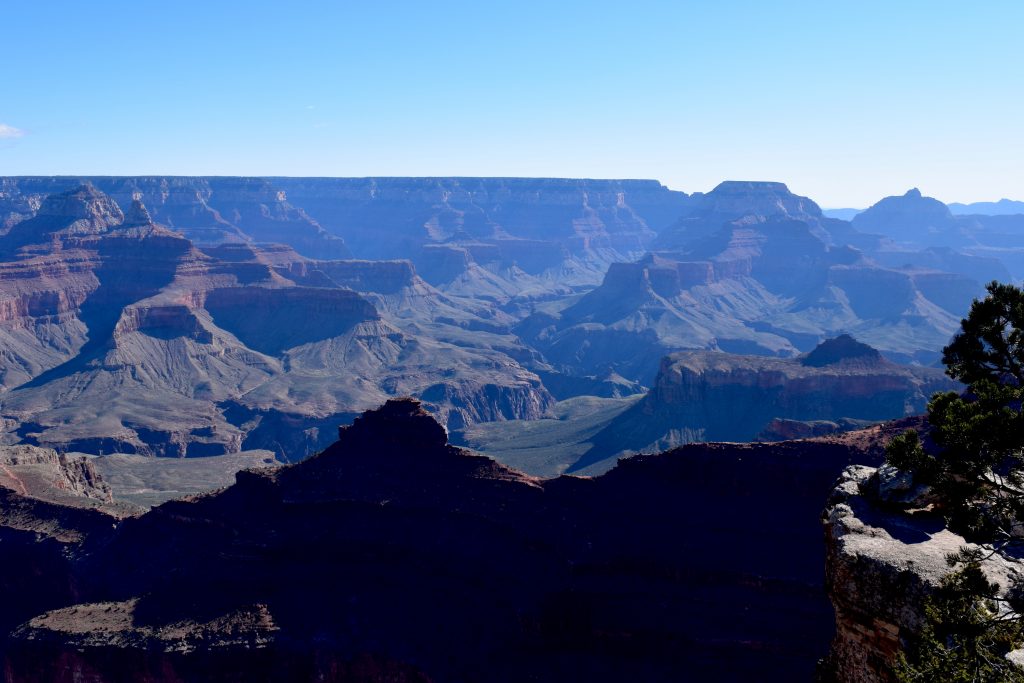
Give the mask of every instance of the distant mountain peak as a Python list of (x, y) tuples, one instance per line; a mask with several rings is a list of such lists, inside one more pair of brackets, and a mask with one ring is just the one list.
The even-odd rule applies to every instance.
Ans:
[(904, 194), (885, 197), (867, 209), (853, 217), (852, 224), (857, 230), (882, 234), (898, 240), (913, 241), (935, 244), (950, 239), (957, 234), (960, 228), (950, 210), (944, 203), (934, 198), (923, 195), (918, 188), (912, 188)]
[(848, 334), (844, 334), (823, 342), (801, 359), (801, 365), (812, 367), (822, 367), (848, 361), (858, 361), (874, 363), (882, 362), (882, 356), (877, 350), (870, 346), (858, 341)]
[(976, 202), (967, 204), (954, 202), (947, 205), (954, 215), (983, 215), (1000, 216), (1020, 214), (1024, 214), (1024, 201), (1014, 200), (1006, 198), (1002, 198), (994, 202)]

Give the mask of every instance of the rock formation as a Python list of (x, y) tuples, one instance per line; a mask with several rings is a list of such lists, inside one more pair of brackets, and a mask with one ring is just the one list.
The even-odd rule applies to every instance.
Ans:
[[(946, 529), (942, 518), (930, 513), (925, 505), (912, 502), (915, 494), (892, 467), (853, 466), (845, 470), (828, 499), (822, 518), (825, 531), (826, 561), (826, 587), (834, 607), (836, 626), (829, 656), (823, 663), (823, 678), (841, 683), (887, 683), (895, 680), (893, 672), (899, 653), (907, 647), (908, 640), (919, 634), (925, 618), (924, 603), (951, 570), (945, 557), (971, 545), (962, 537)], [(1015, 577), (1024, 577), (1024, 565), (992, 554), (981, 565), (988, 578), (1006, 591)]]
[(695, 241), (713, 236), (723, 225), (743, 219), (747, 222), (793, 222), (804, 223), (816, 238), (829, 245), (852, 244), (860, 249), (875, 244), (876, 238), (853, 230), (848, 222), (826, 217), (816, 203), (810, 199), (793, 194), (785, 184), (777, 182), (725, 181), (706, 194), (695, 194), (686, 209), (675, 223), (661, 233), (650, 248), (656, 252), (668, 252), (685, 249)]
[(136, 198), (125, 218), (112, 200), (89, 185), (44, 200), (38, 216), (20, 222), (0, 239), (0, 251), (10, 256), (0, 267), (0, 335), (6, 346), (0, 365), (4, 442), (46, 445), (94, 453), (114, 451), (175, 456), (213, 455), (269, 447), (283, 460), (299, 459), (328, 445), (335, 425), (394, 394), (422, 396), (441, 418), (455, 427), (481, 420), (537, 417), (553, 401), (538, 378), (516, 360), (534, 363), (536, 355), (507, 335), (512, 318), (483, 304), (451, 300), (419, 278), (410, 262), (313, 261), (284, 246), (265, 248), (246, 243), (219, 245), (204, 253), (183, 235), (153, 223), (148, 209)]
[[(409, 178), (253, 178), (111, 177), (89, 179), (24, 177), (1, 179), (0, 213), (8, 202), (9, 222), (30, 215), (33, 198), (66, 191), (85, 179), (116, 200), (124, 212), (137, 200), (144, 202), (156, 221), (180, 232), (202, 247), (225, 243), (274, 242), (288, 244), (304, 256), (317, 259), (341, 259), (354, 255), (364, 259), (414, 259), (432, 285), (451, 286), (471, 296), (487, 296), (492, 282), (505, 298), (528, 291), (531, 297), (567, 280), (576, 286), (595, 284), (610, 262), (639, 256), (658, 230), (676, 219), (688, 200), (687, 194), (671, 191), (654, 181), (611, 181), (560, 179)], [(438, 269), (433, 246), (456, 250), (464, 256)]]
[(952, 272), (985, 282), (995, 279), (1002, 281), (1021, 277), (1024, 266), (1024, 252), (1019, 241), (1019, 234), (1024, 225), (1024, 215), (1019, 212), (994, 215), (955, 212), (938, 200), (924, 196), (915, 188), (900, 196), (886, 197), (854, 218), (853, 227), (883, 234), (890, 239), (874, 256), (879, 262), (894, 266), (909, 264)]
[(853, 218), (852, 225), (859, 230), (884, 234), (895, 240), (933, 246), (962, 245), (966, 239), (961, 229), (962, 223), (956, 220), (946, 205), (936, 199), (924, 196), (916, 187), (901, 196), (886, 197)]
[(683, 352), (665, 357), (654, 385), (645, 398), (613, 420), (593, 441), (594, 447), (573, 466), (573, 471), (591, 467), (624, 451), (658, 450), (693, 441), (747, 441), (776, 432), (788, 437), (818, 436), (841, 428), (922, 413), (933, 392), (954, 389), (959, 386), (937, 369), (897, 365), (885, 360), (876, 350), (845, 335), (824, 342), (810, 352), (792, 360), (711, 352)]
[(77, 178), (0, 179), (1, 199), (12, 217), (0, 237), (0, 370), (2, 442), (163, 455), (209, 455), (272, 447), (282, 459), (297, 460), (328, 445), (332, 425), (396, 395), (417, 395), (452, 430), (480, 421), (539, 417), (557, 397), (629, 394), (654, 383), (662, 357), (686, 349), (792, 357), (831, 336), (848, 331), (898, 362), (933, 363), (996, 257), (956, 249), (915, 252), (906, 269), (874, 241), (778, 183), (726, 182), (708, 194), (688, 196), (651, 181), (472, 179), (98, 178), (82, 186)]
[(296, 466), (239, 473), (234, 486), (186, 501), (173, 501), (84, 538), (82, 548), (66, 564), (77, 590), (44, 600), (0, 648), (10, 683), (60, 678), (188, 680), (265, 680), (349, 676), (343, 680), (424, 680), (559, 681), (585, 674), (590, 680), (745, 680), (771, 673), (781, 680), (808, 680), (826, 648), (831, 615), (822, 591), (816, 514), (822, 494), (845, 465), (877, 456), (842, 441), (687, 446), (664, 454), (630, 459), (600, 478), (536, 479), (447, 444), (444, 429), (412, 401), (392, 401), (342, 429), (337, 444)]
[[(831, 336), (849, 331), (873, 345), (895, 361), (929, 364), (938, 360), (938, 351), (954, 331), (971, 298), (983, 292), (980, 283), (1000, 273), (997, 261), (959, 254), (946, 263), (978, 276), (994, 268), (992, 276), (977, 281), (943, 271), (938, 260), (926, 268), (923, 256), (906, 268), (894, 261), (885, 266), (874, 260), (882, 242), (852, 228), (848, 222), (825, 218), (813, 201), (793, 194), (781, 183), (725, 182), (706, 195), (694, 196), (685, 216), (652, 241), (649, 253), (635, 262), (611, 264), (601, 285), (562, 309), (546, 308), (523, 321), (517, 331), (564, 374), (599, 375), (611, 371), (648, 385), (653, 379), (661, 356), (684, 349), (704, 349), (774, 356), (792, 356)], [(614, 350), (627, 345), (635, 352), (626, 359)]]

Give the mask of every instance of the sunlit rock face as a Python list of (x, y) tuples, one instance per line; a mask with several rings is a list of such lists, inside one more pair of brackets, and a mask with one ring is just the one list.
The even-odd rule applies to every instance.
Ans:
[[(223, 453), (274, 446), (283, 460), (298, 459), (327, 446), (332, 425), (399, 394), (417, 396), (453, 431), (481, 421), (541, 417), (552, 403), (551, 386), (561, 399), (597, 392), (641, 391), (655, 383), (663, 357), (686, 349), (790, 358), (841, 332), (850, 332), (892, 360), (930, 365), (957, 326), (964, 307), (979, 287), (969, 276), (922, 267), (881, 267), (864, 233), (823, 216), (815, 204), (778, 183), (728, 181), (705, 195), (688, 196), (651, 181), (471, 178), (339, 179), (126, 177), (120, 178), (3, 178), (3, 199), (20, 217), (0, 238), (0, 333), (8, 353), (0, 362), (0, 386), (10, 390), (2, 415), (18, 425), (0, 435), (4, 442), (178, 456)], [(981, 272), (986, 256), (932, 253), (937, 260)], [(624, 380), (613, 388), (599, 386), (609, 376)]]
[[(557, 272), (566, 264), (578, 271), (577, 282), (592, 282), (611, 261), (640, 255), (659, 229), (677, 219), (689, 199), (685, 193), (671, 191), (655, 181), (502, 178), (295, 178), (110, 177), (89, 179), (127, 212), (135, 199), (145, 203), (154, 220), (181, 232), (200, 245), (253, 241), (285, 243), (309, 258), (421, 259), (434, 284), (450, 283), (457, 273), (432, 269), (423, 246), (441, 244), (468, 249), (475, 264), (495, 274), (513, 268), (535, 276)], [(3, 178), (0, 211), (8, 203), (11, 224), (29, 215), (41, 197), (70, 189), (76, 178)]]
[(845, 335), (824, 342), (808, 353), (791, 360), (710, 352), (684, 352), (667, 356), (647, 397), (615, 419), (594, 440), (594, 447), (573, 468), (580, 471), (624, 451), (656, 450), (694, 441), (749, 441), (759, 438), (813, 436), (875, 422), (923, 413), (931, 395), (937, 391), (956, 389), (959, 385), (937, 369), (897, 365), (884, 359), (878, 351)]
[[(981, 283), (1006, 271), (995, 258), (959, 253), (890, 251), (891, 241), (860, 231), (846, 221), (827, 218), (812, 200), (793, 194), (782, 183), (726, 181), (707, 194), (692, 196), (680, 219), (661, 230), (641, 259), (610, 264), (600, 285), (567, 307), (534, 312), (516, 330), (554, 363), (577, 375), (600, 375), (610, 371), (650, 386), (663, 356), (686, 349), (785, 357), (805, 352), (824, 339), (848, 332), (873, 345), (892, 361), (934, 364), (972, 298), (983, 292)], [(627, 346), (635, 352), (627, 357), (614, 350)]]
[[(411, 261), (313, 260), (287, 245), (264, 245), (251, 241), (227, 242), (199, 249), (187, 236), (157, 222), (136, 186), (125, 215), (111, 198), (88, 184), (42, 199), (38, 214), (14, 225), (0, 240), (0, 335), (6, 352), (0, 362), (0, 385), (4, 390), (1, 440), (96, 453), (112, 451), (177, 457), (227, 454), (253, 448), (271, 448), (281, 460), (298, 460), (329, 445), (336, 425), (393, 395), (421, 395), (436, 415), (454, 428), (485, 420), (532, 419), (544, 413), (553, 400), (539, 379), (517, 360), (532, 362), (537, 355), (507, 336), (513, 318), (488, 304), (452, 299), (419, 278)], [(236, 182), (232, 196), (247, 196), (264, 185)]]

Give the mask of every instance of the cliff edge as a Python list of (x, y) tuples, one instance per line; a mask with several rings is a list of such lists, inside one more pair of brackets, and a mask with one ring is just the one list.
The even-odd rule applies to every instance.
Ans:
[[(894, 670), (900, 654), (924, 625), (924, 603), (951, 570), (945, 558), (965, 547), (976, 547), (945, 527), (943, 520), (928, 509), (926, 492), (910, 489), (909, 482), (890, 466), (877, 468), (852, 465), (845, 470), (832, 491), (822, 516), (826, 549), (826, 589), (834, 607), (836, 628), (829, 655), (822, 665), (821, 680), (842, 683), (887, 683), (896, 680)], [(1006, 592), (1016, 576), (1024, 575), (1024, 563), (993, 555), (981, 563), (987, 578)], [(1020, 650), (1009, 655), (1015, 659)]]

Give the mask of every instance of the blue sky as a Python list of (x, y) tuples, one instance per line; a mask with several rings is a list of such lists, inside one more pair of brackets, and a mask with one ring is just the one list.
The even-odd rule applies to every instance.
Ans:
[(705, 192), (723, 179), (778, 179), (825, 206), (864, 206), (913, 186), (949, 202), (1024, 197), (1024, 2), (899, 2), (601, 2), (287, 2), (146, 2), (6, 0), (0, 7), (0, 54), (5, 72), (0, 94), (0, 174), (452, 175), (656, 178), (676, 189)]

